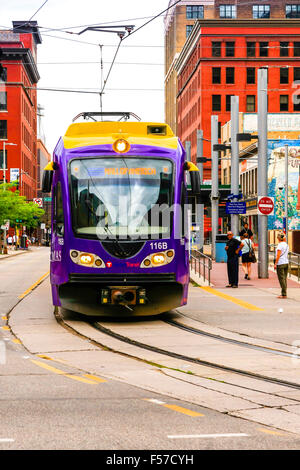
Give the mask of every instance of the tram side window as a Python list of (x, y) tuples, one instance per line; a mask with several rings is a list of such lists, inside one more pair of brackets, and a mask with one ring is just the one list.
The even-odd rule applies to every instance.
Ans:
[(63, 206), (62, 193), (61, 184), (59, 181), (55, 188), (55, 196), (54, 217), (54, 222), (55, 226), (54, 229), (58, 237), (59, 236), (63, 236), (64, 234), (64, 219)]

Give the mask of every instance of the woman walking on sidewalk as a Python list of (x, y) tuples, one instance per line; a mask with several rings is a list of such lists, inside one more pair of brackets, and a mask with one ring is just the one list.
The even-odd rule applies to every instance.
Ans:
[(287, 287), (288, 261), (288, 257), (289, 247), (287, 243), (286, 244), (286, 239), (285, 234), (277, 234), (277, 238), (279, 242), (276, 249), (276, 259), (273, 268), (277, 270), (277, 275), (281, 288), (281, 295), (277, 297), (282, 299), (287, 298)]
[(251, 268), (252, 260), (250, 257), (250, 253), (253, 249), (253, 243), (251, 239), (249, 237), (248, 233), (243, 233), (245, 234), (241, 236), (241, 240), (243, 244), (242, 251), (242, 267), (245, 275), (245, 279), (250, 280), (251, 278)]

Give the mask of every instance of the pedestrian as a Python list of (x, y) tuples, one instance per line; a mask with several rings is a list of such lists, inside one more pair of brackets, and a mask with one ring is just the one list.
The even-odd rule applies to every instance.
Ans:
[(284, 233), (277, 234), (278, 244), (276, 250), (276, 257), (274, 265), (274, 269), (276, 269), (279, 282), (281, 289), (281, 295), (277, 297), (283, 299), (287, 298), (287, 286), (288, 264), (289, 264), (288, 257), (289, 247), (286, 241), (286, 237)]
[(227, 253), (227, 262), (228, 284), (226, 287), (238, 288), (239, 268), (239, 252), (243, 246), (243, 241), (239, 241), (239, 240), (233, 237), (233, 233), (230, 231), (228, 231), (227, 236), (228, 240), (225, 249)]
[(239, 233), (239, 234), (241, 237), (246, 233), (247, 233), (250, 240), (253, 240), (253, 233), (251, 229), (249, 227), (247, 222), (245, 221), (243, 224), (243, 228)]
[(253, 261), (252, 260), (250, 256), (250, 253), (253, 249), (253, 243), (251, 239), (249, 239), (248, 233), (243, 233), (245, 234), (241, 237), (242, 243), (243, 241), (242, 254), (242, 267), (245, 275), (244, 278), (248, 280), (251, 280), (251, 265)]
[(13, 242), (13, 240), (11, 236), (8, 236), (7, 238), (7, 242), (9, 246), (11, 246)]

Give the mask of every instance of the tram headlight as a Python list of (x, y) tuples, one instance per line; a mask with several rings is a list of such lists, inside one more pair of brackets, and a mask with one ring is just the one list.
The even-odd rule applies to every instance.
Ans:
[(156, 265), (161, 265), (165, 264), (166, 258), (165, 254), (163, 253), (158, 253), (151, 256), (151, 260), (152, 264)]
[(168, 264), (172, 261), (173, 261), (175, 254), (175, 250), (171, 249), (172, 250), (167, 250), (163, 252), (154, 253), (150, 255), (149, 255), (144, 259), (140, 265), (141, 268), (150, 268), (162, 266)]
[(130, 149), (130, 144), (124, 139), (119, 139), (115, 141), (113, 145), (113, 150), (118, 153), (127, 153)]
[(86, 253), (82, 253), (80, 256), (80, 263), (84, 265), (89, 265), (89, 266), (93, 264), (94, 262), (94, 256), (90, 254)]

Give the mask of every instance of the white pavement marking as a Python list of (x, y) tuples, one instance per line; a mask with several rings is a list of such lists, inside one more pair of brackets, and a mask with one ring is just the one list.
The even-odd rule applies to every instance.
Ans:
[(10, 442), (14, 442), (14, 439), (8, 438), (0, 438), (0, 443)]
[(230, 433), (226, 434), (208, 434), (188, 435), (172, 435), (166, 436), (170, 439), (183, 439), (202, 438), (211, 438), (230, 437), (249, 437), (249, 435), (248, 434), (240, 433)]
[(146, 401), (148, 401), (152, 403), (159, 404), (165, 404), (165, 402), (160, 401), (156, 399), (146, 399)]

